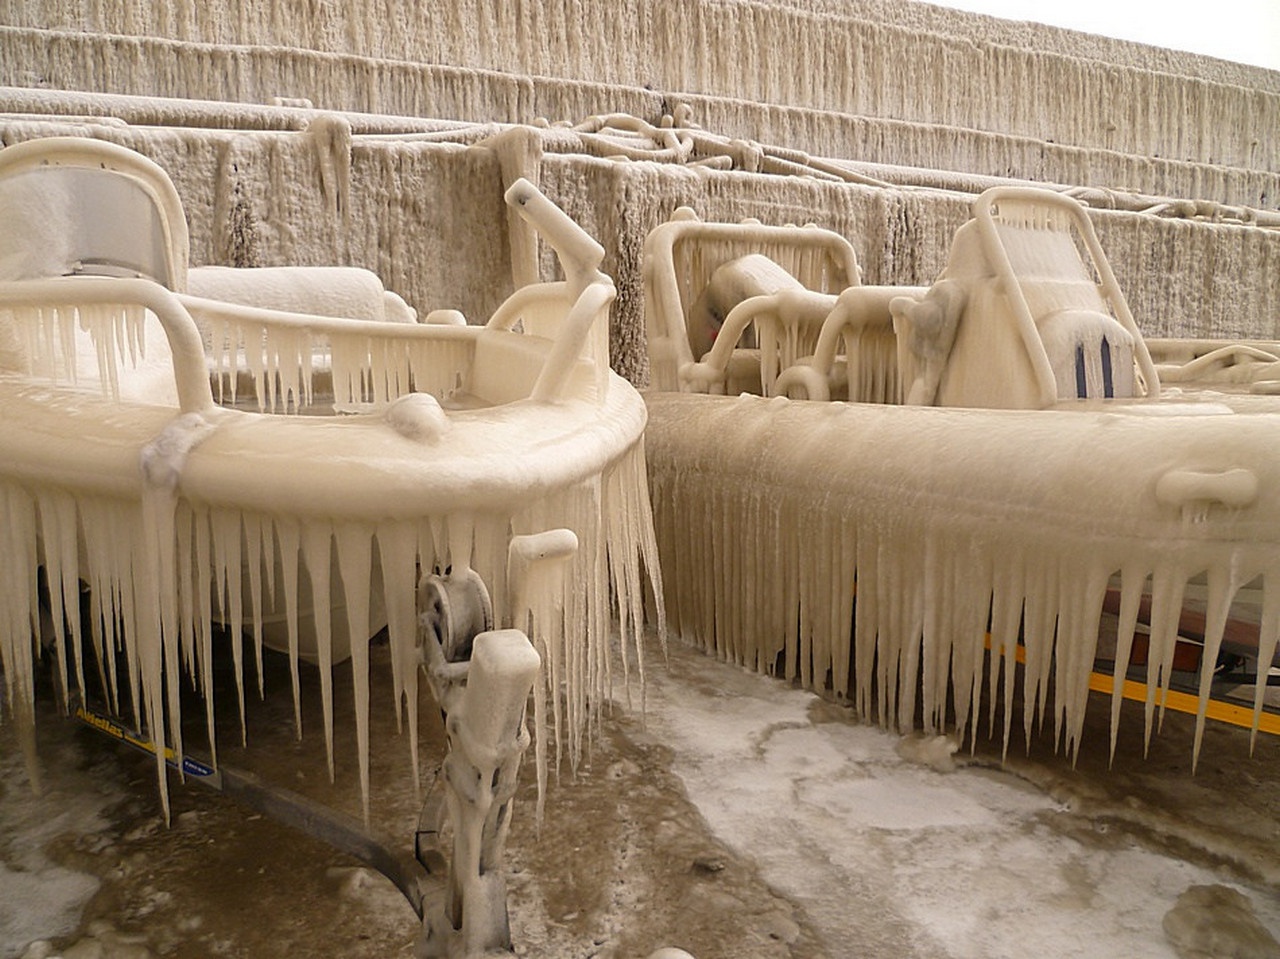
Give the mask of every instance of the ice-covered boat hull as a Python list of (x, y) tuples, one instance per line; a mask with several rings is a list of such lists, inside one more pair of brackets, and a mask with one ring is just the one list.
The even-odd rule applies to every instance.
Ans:
[(1053, 683), (1055, 720), (1073, 750), (1079, 737), (1107, 587), (1117, 582), (1124, 598), (1118, 646), (1127, 665), (1138, 601), (1148, 590), (1154, 602), (1152, 678), (1166, 684), (1186, 584), (1206, 583), (1210, 623), (1223, 619), (1242, 587), (1262, 605), (1261, 661), (1272, 661), (1280, 624), (1280, 418), (1231, 414), (1213, 403), (1070, 412), (955, 410), (649, 393), (648, 462), (672, 625), (720, 656), (850, 697), (867, 714), (909, 730), (916, 722), (917, 688), (922, 690), (926, 726), (945, 727), (949, 699), (962, 732), (1001, 702), (1008, 736), (1018, 646), (1025, 655), (1024, 722), (1030, 727)]

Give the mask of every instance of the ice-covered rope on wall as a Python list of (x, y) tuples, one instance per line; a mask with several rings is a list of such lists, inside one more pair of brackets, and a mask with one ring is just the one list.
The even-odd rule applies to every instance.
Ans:
[[(813, 156), (802, 150), (723, 136), (706, 131), (694, 121), (688, 104), (679, 104), (673, 114), (664, 115), (657, 124), (624, 113), (592, 117), (576, 124), (556, 124), (577, 134), (578, 148), (586, 154), (611, 159), (674, 163), (783, 176), (803, 176), (881, 187), (958, 192), (975, 195), (1007, 179), (994, 177), (982, 177)], [(1087, 206), (1177, 218), (1237, 223), (1269, 228), (1280, 228), (1280, 212), (1202, 199), (1192, 200), (1095, 187), (1041, 184), (1068, 194)], [(551, 152), (568, 152), (574, 148), (573, 138), (548, 137), (544, 148)]]

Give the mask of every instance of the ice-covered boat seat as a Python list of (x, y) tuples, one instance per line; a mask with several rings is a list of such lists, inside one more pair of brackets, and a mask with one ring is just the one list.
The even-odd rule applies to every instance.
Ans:
[[(814, 352), (823, 318), (829, 313), (839, 292), (860, 282), (854, 249), (842, 236), (815, 227), (767, 226), (751, 220), (736, 224), (702, 222), (693, 211), (683, 207), (646, 237), (643, 271), (651, 382), (654, 389), (770, 393), (778, 373)], [(753, 331), (757, 345), (748, 345)]]
[(168, 220), (164, 214), (162, 197), (142, 178), (104, 166), (62, 166), (67, 159), (86, 159), (97, 150), (79, 151), (69, 156), (65, 150), (42, 155), (37, 164), (8, 164), (0, 185), (0, 208), (5, 228), (0, 234), (0, 275), (12, 281), (50, 276), (90, 275), (146, 277), (173, 289), (179, 282), (179, 267)]
[[(77, 138), (45, 138), (7, 147), (0, 154), (0, 282), (27, 283), (34, 300), (10, 302), (5, 312), (0, 370), (23, 376), (31, 375), (79, 387), (97, 387), (111, 396), (177, 405), (182, 389), (174, 373), (195, 373), (193, 364), (174, 363), (160, 317), (173, 314), (173, 302), (146, 311), (135, 300), (141, 281), (171, 290), (181, 289), (186, 281), (188, 238), (180, 201), (165, 172), (141, 155), (107, 142)], [(95, 296), (69, 298), (50, 289), (42, 300), (37, 283), (76, 277), (75, 293), (87, 292), (94, 279), (124, 281), (120, 286), (98, 286)], [(165, 297), (154, 291), (143, 295), (154, 301)]]
[[(226, 341), (233, 305), (381, 322), (413, 322), (415, 312), (368, 270), (350, 267), (189, 268), (187, 223), (175, 187), (164, 170), (138, 153), (105, 141), (60, 137), (35, 140), (4, 149), (0, 162), (0, 282), (69, 277), (98, 277), (147, 280), (183, 297), (186, 309), (198, 323), (209, 355), (223, 357), (232, 349)], [(0, 367), (24, 374), (37, 373), (54, 381), (84, 386), (97, 384), (111, 397), (166, 403), (177, 401), (168, 340), (155, 316), (128, 301), (130, 294), (121, 286), (118, 299), (105, 287), (105, 295), (72, 307), (60, 306), (55, 299), (9, 314)]]
[(186, 293), (200, 298), (276, 310), (380, 322), (408, 323), (417, 321), (417, 312), (395, 292), (385, 289), (378, 275), (364, 268), (344, 266), (301, 266), (240, 268), (221, 266), (206, 266), (189, 268)]
[(1044, 408), (1064, 401), (1137, 397), (1158, 392), (1158, 380), (1141, 335), (1083, 208), (1071, 198), (1049, 190), (1000, 186), (984, 192), (973, 204), (973, 219), (956, 232), (946, 269), (933, 289), (936, 295), (949, 289), (960, 291), (963, 306), (933, 401), (939, 405), (996, 408)]

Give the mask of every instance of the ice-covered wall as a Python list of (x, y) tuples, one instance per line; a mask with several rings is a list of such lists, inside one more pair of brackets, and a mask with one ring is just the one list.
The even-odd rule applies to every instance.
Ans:
[[(709, 120), (727, 134), (781, 142), (825, 155), (854, 156), (856, 117), (887, 122), (877, 132), (893, 141), (903, 124), (941, 127), (918, 154), (885, 158), (934, 168), (967, 161), (947, 144), (948, 129), (1011, 137), (988, 144), (1017, 175), (1038, 175), (1017, 145), (1034, 140), (1052, 155), (1064, 146), (1239, 171), (1280, 169), (1280, 76), (1270, 71), (894, 0), (854, 4), (825, 0), (673, 0), (620, 7), (598, 0), (508, 4), (489, 0), (466, 0), (431, 8), (417, 3), (233, 2), (213, 8), (174, 0), (141, 0), (117, 4), (86, 0), (9, 0), (0, 31), (0, 82), (14, 85), (262, 102), (278, 96), (306, 97), (322, 108), (528, 122), (539, 116), (570, 119), (619, 108), (657, 118), (666, 99), (706, 94), (727, 107)], [(784, 138), (777, 108), (833, 115), (820, 123), (791, 122)], [(1192, 185), (1168, 191), (1191, 195)]]
[[(883, 0), (706, 0), (681, 6), (653, 3), (622, 9), (563, 1), (506, 4), (496, 0), (463, 0), (439, 7), (420, 2), (393, 3), (382, 0), (354, 5), (335, 0), (311, 0), (303, 5), (285, 0), (234, 0), (204, 8), (178, 0), (8, 0), (0, 6), (4, 22), (24, 26), (81, 31), (152, 35), (225, 44), (257, 36), (261, 43), (331, 51), (380, 49), (388, 57), (458, 62), (488, 57), (523, 65), (519, 72), (550, 72), (537, 67), (592, 58), (595, 67), (623, 71), (647, 62), (651, 71), (653, 47), (643, 45), (663, 29), (680, 29), (679, 10), (697, 8), (692, 15), (722, 21), (770, 9), (783, 18), (810, 19), (829, 24), (875, 23), (907, 32), (951, 36), (960, 41), (994, 43), (1082, 57), (1138, 68), (1245, 85), (1257, 85), (1265, 70), (1195, 55), (1030, 23), (1001, 20), (923, 3)], [(1270, 89), (1280, 90), (1280, 82), (1272, 76)]]
[[(343, 118), (329, 117), (301, 130), (247, 132), (193, 127), (150, 127), (62, 120), (12, 120), (0, 123), (0, 144), (62, 132), (103, 137), (140, 150), (168, 170), (182, 196), (191, 230), (193, 264), (346, 264), (370, 268), (420, 311), (457, 307), (475, 322), (484, 320), (508, 290), (512, 268), (502, 194), (503, 172), (496, 156), (485, 147), (350, 134)], [(887, 189), (815, 179), (699, 169), (676, 164), (610, 161), (572, 152), (545, 152), (535, 147), (525, 171), (607, 248), (604, 267), (619, 285), (611, 338), (614, 367), (638, 383), (647, 375), (639, 260), (644, 236), (682, 204), (693, 207), (706, 220), (754, 217), (768, 224), (816, 222), (851, 239), (868, 283), (927, 284), (942, 270), (954, 231), (967, 219), (967, 197), (961, 193), (905, 188)], [(1280, 338), (1280, 230), (1110, 211), (1093, 211), (1094, 222), (1137, 320), (1147, 335)], [(479, 139), (485, 127), (460, 139)], [(295, 114), (277, 110), (283, 123)]]
[[(665, 94), (649, 90), (581, 83), (556, 85), (564, 99), (553, 104), (535, 81), (496, 73), (470, 79), (507, 88), (502, 97), (513, 115), (525, 117), (559, 116), (582, 118), (594, 113), (625, 112), (655, 122), (682, 104), (691, 109), (693, 119), (710, 133), (805, 149), (815, 155), (853, 158), (859, 161), (1000, 177), (1019, 177), (1043, 182), (1132, 190), (1151, 195), (1208, 199), (1227, 204), (1275, 210), (1280, 192), (1280, 168), (1241, 167), (1127, 153), (1113, 148), (1083, 147), (1030, 137), (881, 117), (872, 117), (692, 94)], [(117, 94), (101, 96), (13, 87), (0, 89), (8, 112), (74, 115), (107, 111), (114, 117), (139, 125), (190, 125), (243, 129), (303, 129), (315, 113), (306, 109), (205, 103)], [(438, 130), (460, 122), (359, 112), (347, 114), (356, 132), (400, 133)], [(485, 117), (495, 112), (488, 97), (468, 96), (460, 102), (431, 103), (424, 98), (416, 110), (440, 110), (443, 115)], [(463, 73), (455, 68), (422, 67), (423, 72)], [(377, 108), (380, 98), (373, 97), (365, 109)]]

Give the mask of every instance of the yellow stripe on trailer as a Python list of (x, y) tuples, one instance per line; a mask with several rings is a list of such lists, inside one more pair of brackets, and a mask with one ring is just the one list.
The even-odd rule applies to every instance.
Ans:
[[(1254, 709), (1250, 707), (1210, 697), (1207, 704), (1206, 714), (1208, 718), (1250, 729), (1254, 729)], [(1166, 690), (1163, 695), (1163, 705), (1167, 708), (1194, 715), (1199, 712), (1199, 696), (1175, 690)], [(1145, 703), (1148, 695), (1148, 683), (1125, 679), (1123, 683), (1122, 695), (1125, 699)], [(1257, 727), (1260, 731), (1280, 736), (1280, 715), (1263, 710), (1258, 717)], [(1110, 695), (1114, 689), (1114, 676), (1094, 671), (1090, 677), (1090, 690)]]
[[(1206, 712), (1207, 718), (1252, 730), (1254, 726), (1254, 711), (1252, 707), (1209, 697)], [(1195, 695), (1171, 689), (1163, 693), (1162, 707), (1197, 716), (1199, 708), (1199, 698)], [(1147, 701), (1148, 684), (1139, 681), (1124, 679), (1122, 693), (1124, 699), (1143, 703)], [(1257, 730), (1274, 735), (1280, 735), (1280, 715), (1263, 709), (1257, 718)], [(1090, 690), (1108, 695), (1112, 695), (1114, 688), (1114, 677), (1109, 674), (1093, 671), (1090, 675)], [(1015, 655), (1017, 663), (1025, 666), (1025, 647), (1018, 645)], [(987, 650), (991, 649), (991, 637), (988, 633), (986, 640)], [(1266, 676), (1260, 676), (1261, 680), (1265, 682)]]

